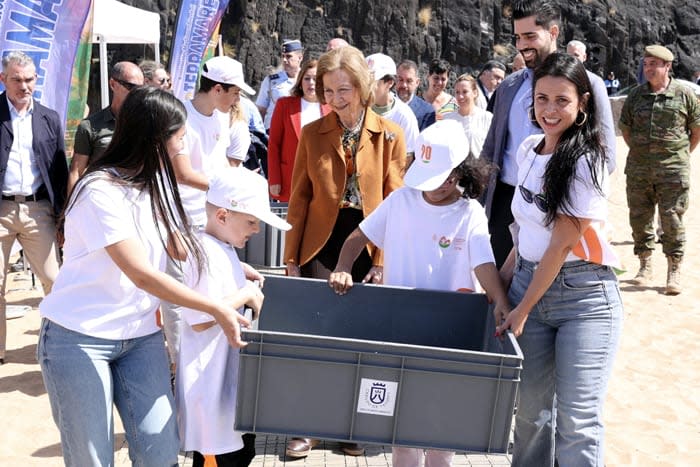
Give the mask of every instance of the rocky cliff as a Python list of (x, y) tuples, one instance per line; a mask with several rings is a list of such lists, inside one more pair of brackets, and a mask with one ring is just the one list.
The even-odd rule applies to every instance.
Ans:
[[(409, 58), (425, 64), (435, 57), (442, 57), (453, 63), (457, 73), (477, 70), (486, 60), (495, 57), (508, 62), (514, 52), (511, 24), (506, 0), (231, 0), (222, 27), (227, 52), (243, 62), (249, 83), (257, 85), (270, 67), (278, 64), (280, 43), (283, 38), (300, 38), (307, 48), (307, 55), (318, 57), (331, 37), (342, 37), (367, 53), (384, 52), (397, 59)], [(580, 0), (561, 2), (564, 21), (560, 44), (562, 48), (571, 38), (585, 42), (589, 49), (587, 67), (601, 75), (607, 71), (614, 71), (624, 86), (635, 82), (637, 68), (644, 46), (651, 43), (663, 43), (675, 53), (674, 71), (677, 77), (690, 78), (693, 72), (700, 69), (700, 1), (648, 0)], [(162, 12), (164, 39), (162, 52), (166, 58), (175, 19), (176, 0), (125, 0), (129, 4)]]

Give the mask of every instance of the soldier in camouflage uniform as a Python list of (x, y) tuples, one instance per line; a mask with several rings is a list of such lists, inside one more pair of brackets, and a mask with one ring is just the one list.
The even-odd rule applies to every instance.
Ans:
[(685, 232), (682, 220), (688, 206), (690, 154), (700, 141), (700, 104), (693, 92), (670, 77), (673, 54), (664, 46), (654, 45), (645, 48), (643, 68), (647, 82), (634, 88), (626, 99), (620, 118), (620, 126), (624, 138), (630, 149), (625, 170), (627, 181), (627, 194), (630, 222), (633, 232), (634, 252), (640, 259), (640, 269), (632, 282), (639, 285), (648, 285), (652, 278), (651, 259), (655, 238), (653, 224), (655, 209), (658, 203), (661, 225), (664, 232), (662, 239), (663, 250), (668, 262), (666, 293), (672, 295), (680, 294), (680, 266), (684, 252)]

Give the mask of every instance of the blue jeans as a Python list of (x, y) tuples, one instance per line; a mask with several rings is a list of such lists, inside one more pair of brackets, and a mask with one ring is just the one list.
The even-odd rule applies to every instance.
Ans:
[(157, 467), (177, 465), (179, 448), (176, 420), (167, 359), (162, 333), (126, 340), (108, 340), (89, 336), (69, 330), (44, 318), (41, 326), (37, 355), (51, 405), (53, 417), (60, 431), (64, 460), (67, 467), (114, 466), (114, 434), (113, 403), (117, 408), (124, 426), (129, 449), (129, 456), (134, 466)]
[[(525, 324), (523, 333), (518, 339), (524, 358), (518, 407), (516, 417), (512, 467), (545, 467), (554, 465), (555, 459), (561, 467), (604, 466), (602, 410), (612, 366), (620, 338), (623, 309), (616, 277), (611, 268), (581, 261), (565, 264), (551, 286), (532, 310)], [(511, 304), (519, 303), (532, 279), (536, 264), (519, 258), (509, 294)]]

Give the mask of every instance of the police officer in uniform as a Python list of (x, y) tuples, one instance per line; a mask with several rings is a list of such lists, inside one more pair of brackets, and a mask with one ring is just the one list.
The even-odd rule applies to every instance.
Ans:
[(272, 116), (277, 100), (282, 97), (289, 96), (290, 90), (294, 84), (303, 58), (303, 48), (300, 40), (285, 40), (282, 45), (282, 55), (283, 69), (266, 77), (262, 82), (256, 103), (259, 110), (264, 119), (265, 130), (269, 132)]
[(660, 45), (652, 45), (645, 48), (643, 63), (643, 72), (647, 82), (632, 89), (624, 104), (620, 119), (620, 128), (626, 143), (630, 148), (625, 169), (630, 222), (634, 243), (634, 253), (640, 258), (640, 269), (632, 282), (638, 285), (648, 285), (652, 278), (651, 258), (655, 240), (653, 224), (655, 208), (658, 203), (661, 223), (663, 229), (662, 246), (668, 262), (666, 293), (671, 296), (681, 293), (680, 276), (680, 267), (685, 245), (685, 231), (682, 221), (689, 199), (689, 156), (700, 141), (700, 105), (692, 92), (669, 75), (674, 57), (670, 50)]

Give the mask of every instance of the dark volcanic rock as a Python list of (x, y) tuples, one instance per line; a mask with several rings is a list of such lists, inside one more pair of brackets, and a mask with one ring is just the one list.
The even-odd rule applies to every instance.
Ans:
[[(305, 44), (308, 56), (316, 57), (324, 51), (326, 42), (333, 37), (343, 37), (366, 53), (384, 52), (399, 60), (407, 57), (424, 65), (435, 57), (442, 57), (454, 64), (456, 73), (477, 71), (482, 63), (494, 57), (509, 62), (514, 52), (511, 21), (507, 14), (507, 0), (231, 0), (222, 27), (226, 51), (244, 64), (249, 83), (257, 85), (270, 67), (278, 65), (280, 44), (283, 38), (299, 38)], [(649, 0), (571, 0), (560, 2), (563, 14), (563, 29), (558, 43), (562, 49), (569, 40), (578, 39), (587, 44), (589, 50), (587, 66), (593, 71), (602, 75), (607, 71), (614, 71), (624, 86), (634, 83), (638, 65), (644, 46), (653, 43), (662, 43), (671, 49), (677, 57), (673, 68), (677, 77), (690, 78), (693, 72), (700, 69), (700, 1)], [(123, 0), (128, 4), (161, 13), (163, 37), (161, 54), (166, 62), (176, 18), (178, 0)], [(152, 53), (141, 46), (111, 48), (110, 63), (122, 59), (139, 60), (144, 54), (150, 58)]]
[[(406, 57), (425, 64), (435, 57), (442, 57), (454, 64), (456, 73), (476, 71), (487, 59), (496, 58), (509, 62), (514, 52), (511, 21), (507, 14), (507, 1), (487, 0), (386, 0), (380, 1), (358, 0), (231, 0), (223, 25), (224, 39), (229, 48), (244, 64), (249, 82), (257, 85), (264, 77), (266, 68), (279, 64), (279, 43), (284, 38), (300, 38), (307, 48), (307, 55), (318, 56), (323, 52), (328, 39), (341, 36), (366, 53), (384, 52), (398, 60)], [(689, 78), (695, 70), (700, 70), (700, 1), (678, 2), (670, 0), (651, 2), (644, 0), (582, 0), (561, 2), (564, 22), (559, 44), (562, 49), (570, 39), (579, 39), (589, 47), (588, 68), (602, 75), (607, 71), (614, 71), (624, 86), (634, 83), (638, 65), (644, 46), (654, 42), (664, 44), (676, 54), (674, 69), (676, 76)]]

